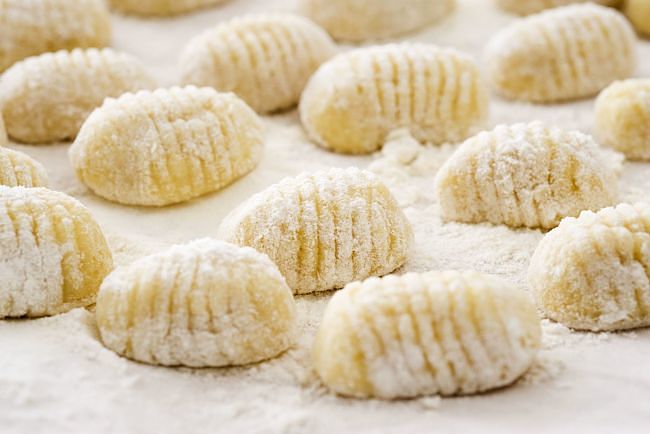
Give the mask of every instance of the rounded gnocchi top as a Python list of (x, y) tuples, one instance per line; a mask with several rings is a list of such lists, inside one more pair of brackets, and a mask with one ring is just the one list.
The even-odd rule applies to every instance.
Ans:
[(265, 113), (290, 108), (296, 104), (309, 78), (319, 65), (335, 54), (336, 48), (326, 32), (306, 18), (289, 14), (260, 14), (236, 18), (206, 31), (189, 42), (181, 58), (182, 81), (187, 84), (213, 87), (221, 91), (233, 91), (259, 113)]
[(83, 122), (94, 108), (100, 106), (105, 98), (118, 96), (126, 92), (155, 87), (155, 81), (140, 62), (131, 56), (108, 49), (96, 49), (92, 48), (43, 54), (16, 63), (4, 73), (0, 82), (0, 103), (10, 137), (20, 141), (30, 143), (41, 143), (71, 139), (76, 136)]
[(213, 89), (189, 86), (125, 94), (116, 99), (109, 98), (88, 117), (69, 152), (71, 161), (79, 179), (98, 195), (122, 204), (161, 206), (185, 201), (222, 188), (251, 171), (261, 159), (263, 142), (263, 124), (256, 114), (242, 101), (233, 94), (219, 93)]
[(335, 39), (349, 41), (360, 41), (393, 36), (419, 29), (444, 17), (454, 8), (455, 0), (310, 0), (302, 0), (301, 7), (303, 13), (325, 28)]
[(437, 144), (462, 140), (482, 127), (488, 115), (488, 99), (486, 90), (476, 64), (466, 56), (454, 50), (423, 44), (405, 44), (361, 48), (341, 54), (323, 65), (310, 80), (302, 96), (300, 107), (301, 120), (310, 137), (318, 144), (336, 152), (356, 154), (368, 153), (380, 149), (390, 131), (405, 127), (419, 141)]
[(198, 9), (222, 3), (227, 0), (110, 0), (111, 6), (115, 9), (123, 12), (147, 16), (163, 16), (172, 15), (189, 12)]
[(490, 82), (502, 95), (509, 98), (543, 103), (575, 99), (594, 95), (615, 80), (625, 78), (633, 73), (636, 62), (635, 42), (636, 38), (633, 30), (622, 14), (610, 8), (591, 4), (583, 4), (553, 9), (519, 20), (501, 31), (490, 41), (486, 50), (486, 63)]
[(23, 153), (6, 148), (0, 147), (0, 185), (12, 187), (20, 186), (27, 187), (46, 187), (48, 184), (48, 177), (44, 168), (40, 163)]
[(619, 0), (496, 0), (498, 5), (505, 10), (521, 15), (525, 15), (540, 12), (545, 9), (553, 8), (578, 3), (593, 2), (608, 6), (616, 6), (622, 2)]
[(30, 56), (57, 50), (90, 47), (102, 47), (109, 44), (111, 34), (110, 15), (103, 0), (1, 0), (0, 5), (0, 16), (3, 20), (0, 29), (0, 73), (16, 62)]

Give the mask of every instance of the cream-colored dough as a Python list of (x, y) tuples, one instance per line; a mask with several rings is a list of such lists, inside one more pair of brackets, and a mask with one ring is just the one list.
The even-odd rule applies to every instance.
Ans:
[(111, 7), (116, 10), (127, 13), (148, 16), (167, 16), (185, 13), (226, 2), (226, 0), (110, 0)]
[(24, 153), (6, 148), (0, 147), (0, 185), (12, 187), (20, 186), (27, 187), (48, 187), (48, 178), (46, 170), (41, 164)]
[(620, 4), (621, 0), (496, 0), (496, 3), (503, 9), (507, 11), (521, 15), (525, 15), (540, 12), (546, 9), (569, 5), (571, 4), (578, 3), (592, 2), (608, 6), (616, 6)]

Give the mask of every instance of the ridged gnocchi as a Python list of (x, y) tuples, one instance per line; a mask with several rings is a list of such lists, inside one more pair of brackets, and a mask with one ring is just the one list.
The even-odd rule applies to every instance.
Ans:
[(250, 246), (267, 255), (276, 263), (294, 292), (300, 294), (341, 288), (352, 281), (375, 275), (383, 275), (393, 271), (405, 263), (413, 237), (411, 225), (388, 190), (377, 177), (367, 171), (350, 168), (307, 173), (285, 179), (251, 198), (225, 218), (219, 230), (220, 238), (238, 245)]
[(313, 357), (316, 370), (324, 384), (339, 394), (367, 398), (407, 398), (430, 394), (452, 395), (477, 393), (511, 384), (530, 368), (541, 343), (541, 329), (538, 314), (528, 294), (493, 276), (472, 272), (446, 271), (377, 278), (351, 283), (332, 297), (326, 309), (313, 349)]
[(476, 64), (466, 56), (454, 50), (423, 44), (393, 44), (354, 50), (340, 55), (323, 65), (311, 79), (301, 98), (300, 111), (302, 123), (309, 135), (317, 144), (336, 152), (355, 154), (369, 153), (381, 149), (389, 131), (406, 127), (417, 140), (437, 144), (462, 140), (481, 128), (488, 116), (488, 99), (486, 90)]
[(630, 79), (625, 81), (615, 82), (603, 91), (596, 100), (595, 108), (596, 118), (596, 130), (599, 138), (603, 144), (611, 147), (625, 154), (628, 159), (637, 160), (650, 160), (650, 79)]
[(531, 260), (528, 276), (529, 284), (537, 304), (547, 317), (572, 328), (596, 331), (628, 329), (650, 325), (650, 205), (641, 203), (633, 205), (625, 204), (603, 209), (597, 212), (585, 211), (577, 218), (567, 218), (555, 229), (547, 234), (538, 246)]
[(47, 52), (66, 49), (108, 46), (111, 36), (110, 14), (103, 0), (1, 0), (0, 5), (0, 16), (3, 20), (0, 29), (0, 73), (14, 63), (25, 58)]
[(38, 162), (27, 155), (21, 152), (2, 147), (0, 147), (0, 185), (12, 187), (20, 186), (27, 187), (46, 187), (48, 184), (48, 177), (44, 167)]
[(503, 9), (510, 12), (522, 15), (526, 15), (543, 11), (543, 10), (578, 3), (585, 3), (590, 1), (596, 3), (608, 6), (616, 6), (620, 4), (620, 0), (496, 0), (498, 5)]
[(89, 114), (108, 97), (116, 97), (126, 92), (155, 87), (155, 81), (140, 62), (131, 56), (108, 49), (99, 49), (90, 48), (44, 54), (26, 59), (15, 64), (4, 73), (0, 82), (0, 103), (9, 135), (16, 140), (28, 143), (45, 143), (75, 138), (82, 124)]
[(174, 246), (167, 250), (138, 260), (128, 266), (118, 268), (107, 277), (102, 285), (97, 300), (96, 315), (103, 344), (120, 355), (146, 363), (173, 366), (212, 367), (252, 363), (273, 357), (286, 350), (293, 342), (296, 314), (293, 296), (281, 274), (268, 257), (249, 248), (242, 248), (212, 239), (202, 239), (183, 245)]
[(44, 188), (32, 188), (0, 186), (0, 318), (25, 316), (32, 317), (52, 315), (93, 303), (102, 280), (113, 269), (112, 256), (100, 228), (86, 208), (73, 198)]
[(626, 78), (633, 73), (636, 62), (635, 33), (624, 16), (613, 9), (593, 4), (580, 4), (553, 9), (519, 20), (501, 31), (489, 42), (485, 55), (489, 81), (498, 92), (508, 98), (539, 103), (547, 103), (593, 96), (615, 80)]
[(134, 205), (161, 206), (181, 202), (221, 189), (253, 170), (261, 159), (263, 151), (263, 124), (256, 114), (242, 101), (233, 94), (219, 93), (213, 89), (190, 86), (125, 94), (116, 99), (109, 98), (89, 116), (69, 151), (70, 159), (79, 179), (97, 195), (119, 203)]
[(487, 222), (511, 226), (549, 229), (557, 226), (563, 217), (576, 216), (583, 210), (590, 209), (596, 210), (615, 203), (617, 196), (618, 168), (614, 162), (620, 156), (601, 149), (590, 136), (576, 131), (566, 131), (553, 127), (547, 127), (538, 121), (528, 124), (501, 125), (490, 131), (481, 133), (465, 142), (443, 165), (436, 176), (435, 188), (443, 217), (448, 220), (470, 223)]
[(645, 35), (650, 35), (650, 0), (626, 0), (624, 10), (626, 15), (638, 32), (639, 32)]
[(302, 0), (301, 7), (303, 13), (325, 28), (335, 39), (347, 41), (361, 41), (370, 39), (385, 38), (413, 31), (435, 22), (448, 15), (453, 9), (455, 5), (455, 0), (375, 0), (371, 1), (365, 0)]
[(190, 12), (199, 9), (223, 3), (226, 0), (110, 0), (110, 4), (115, 9), (127, 13), (148, 16), (166, 16)]
[(188, 43), (181, 57), (182, 83), (213, 87), (221, 91), (233, 91), (259, 113), (267, 113), (289, 108), (297, 103), (308, 79), (321, 64), (335, 54), (336, 47), (326, 32), (306, 18), (288, 14), (262, 14), (239, 17), (208, 30), (196, 37)]

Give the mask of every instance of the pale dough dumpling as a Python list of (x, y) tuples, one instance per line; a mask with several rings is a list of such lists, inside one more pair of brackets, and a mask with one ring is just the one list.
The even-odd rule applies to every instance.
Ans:
[(70, 158), (80, 180), (99, 196), (119, 203), (135, 205), (161, 206), (181, 202), (221, 189), (251, 171), (262, 158), (263, 126), (257, 115), (242, 101), (233, 94), (219, 93), (213, 89), (189, 86), (125, 94), (117, 99), (110, 98), (90, 115), (70, 149)]
[(639, 32), (645, 35), (650, 35), (650, 0), (625, 0), (625, 14), (637, 30)]
[(405, 43), (358, 49), (339, 55), (322, 66), (311, 79), (301, 99), (300, 112), (302, 123), (309, 135), (317, 144), (336, 152), (358, 154), (373, 152), (381, 148), (388, 134), (394, 129), (407, 128), (418, 141), (436, 144), (459, 141), (481, 129), (488, 115), (488, 101), (487, 92), (476, 64), (468, 57), (452, 49), (445, 49), (430, 45)]
[(2, 147), (0, 147), (0, 185), (12, 187), (20, 186), (27, 187), (46, 187), (48, 184), (48, 177), (44, 167), (38, 162), (27, 155), (21, 152)]
[(215, 5), (225, 2), (227, 0), (110, 0), (110, 4), (115, 9), (127, 13), (136, 14), (146, 16), (166, 16), (184, 13)]
[(616, 6), (622, 2), (619, 0), (496, 0), (497, 4), (503, 9), (507, 11), (522, 15), (525, 15), (540, 12), (543, 10), (578, 3), (593, 2), (608, 6)]
[(366, 398), (408, 398), (431, 394), (452, 395), (477, 393), (511, 384), (531, 367), (541, 342), (540, 320), (529, 295), (499, 278), (475, 272), (446, 271), (375, 278), (350, 284), (333, 296), (326, 309), (313, 349), (313, 357), (316, 370), (323, 382), (332, 390), (343, 395)]
[(110, 14), (103, 0), (1, 0), (0, 5), (0, 73), (14, 63), (25, 58), (47, 52), (66, 49), (108, 46), (111, 36)]
[(335, 39), (347, 41), (359, 41), (389, 37), (413, 31), (433, 23), (449, 14), (454, 8), (455, 0), (301, 0), (301, 8), (303, 13), (325, 28)]
[(306, 18), (288, 14), (262, 14), (239, 17), (208, 30), (191, 40), (185, 48), (180, 61), (183, 83), (213, 87), (221, 91), (233, 91), (259, 113), (267, 113), (289, 108), (296, 105), (309, 78), (320, 65), (335, 54), (337, 48), (325, 31)]
[(36, 317), (56, 314), (93, 303), (102, 280), (113, 269), (112, 256), (100, 228), (86, 208), (73, 198), (44, 188), (29, 188), (0, 186), (0, 318), (25, 316)]
[(577, 131), (566, 131), (534, 122), (529, 124), (500, 125), (491, 131), (481, 133), (462, 144), (436, 175), (435, 187), (443, 217), (448, 220), (470, 223), (487, 222), (515, 227), (550, 228), (557, 226), (563, 217), (576, 216), (584, 209), (596, 210), (616, 203), (619, 164), (619, 155), (599, 148), (591, 137)]
[(492, 86), (501, 94), (508, 98), (543, 103), (571, 100), (594, 95), (615, 80), (627, 78), (633, 73), (636, 62), (636, 38), (632, 28), (623, 15), (613, 9), (593, 4), (580, 4), (553, 9), (519, 20), (502, 30), (490, 41), (486, 50), (486, 60), (488, 76)]
[(273, 357), (284, 351), (292, 344), (296, 318), (295, 303), (291, 291), (275, 265), (264, 255), (250, 248), (243, 248), (211, 239), (202, 239), (183, 245), (175, 246), (163, 252), (140, 259), (128, 266), (118, 268), (105, 279), (98, 296), (96, 310), (97, 321), (103, 343), (110, 349), (129, 358), (147, 363), (172, 366), (213, 367), (252, 363)]
[(89, 114), (108, 97), (117, 97), (126, 92), (155, 87), (155, 81), (138, 60), (127, 54), (116, 52), (111, 49), (99, 49), (90, 48), (44, 54), (26, 59), (15, 64), (4, 73), (0, 82), (0, 103), (9, 135), (15, 140), (28, 143), (44, 143), (75, 138), (82, 124)]
[(596, 128), (599, 138), (603, 144), (611, 147), (625, 154), (628, 159), (637, 160), (650, 160), (650, 79), (631, 79), (613, 83), (601, 93), (596, 101), (595, 109), (596, 115)]
[(628, 329), (650, 325), (650, 205), (640, 203), (633, 205), (625, 204), (603, 209), (598, 212), (585, 211), (577, 218), (567, 218), (540, 242), (530, 264), (528, 280), (536, 302), (546, 316), (571, 328), (596, 331)]
[(413, 237), (411, 225), (388, 190), (377, 177), (367, 171), (351, 168), (302, 174), (282, 181), (255, 195), (226, 217), (219, 230), (219, 236), (229, 242), (252, 247), (268, 255), (278, 266), (293, 291), (300, 294), (341, 288), (350, 282), (372, 276), (390, 273), (405, 263)]

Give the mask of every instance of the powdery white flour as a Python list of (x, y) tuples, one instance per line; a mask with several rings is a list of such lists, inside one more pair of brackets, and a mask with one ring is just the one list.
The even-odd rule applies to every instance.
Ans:
[[(3, 433), (89, 432), (98, 433), (172, 432), (310, 433), (353, 432), (391, 433), (420, 432), (543, 433), (555, 430), (566, 432), (645, 432), (650, 421), (647, 393), (650, 388), (650, 330), (600, 335), (572, 332), (557, 324), (544, 321), (544, 348), (532, 370), (516, 386), (479, 396), (441, 399), (437, 397), (391, 402), (344, 399), (330, 394), (319, 382), (310, 365), (310, 343), (331, 293), (297, 297), (299, 334), (297, 345), (277, 359), (247, 367), (219, 369), (176, 369), (148, 366), (123, 359), (101, 346), (91, 310), (79, 309), (52, 318), (0, 322), (0, 425)], [(456, 146), (420, 147), (405, 132), (396, 132), (380, 155), (352, 158), (328, 153), (308, 142), (294, 111), (264, 119), (267, 129), (266, 155), (258, 169), (223, 191), (188, 203), (162, 209), (136, 208), (111, 204), (89, 193), (74, 177), (66, 155), (68, 144), (37, 147), (11, 145), (46, 164), (53, 187), (77, 197), (91, 209), (107, 234), (118, 265), (178, 242), (216, 234), (221, 219), (240, 203), (283, 177), (326, 167), (368, 166), (389, 185), (415, 229), (416, 249), (404, 269), (410, 271), (470, 268), (499, 275), (526, 290), (525, 275), (529, 260), (543, 233), (535, 230), (514, 230), (501, 226), (442, 223), (433, 193), (434, 175)], [(114, 47), (139, 56), (164, 83), (173, 84), (182, 47), (193, 35), (225, 18), (251, 11), (290, 11), (297, 7), (296, 0), (233, 0), (213, 10), (169, 20), (144, 20), (114, 16)], [(461, 0), (454, 14), (434, 27), (400, 40), (415, 40), (452, 46), (470, 53), (478, 60), (487, 38), (514, 18), (498, 11), (490, 0)], [(564, 105), (540, 106), (505, 102), (494, 97), (490, 125), (538, 120), (566, 128), (593, 132), (593, 99)], [(622, 200), (650, 201), (650, 167), (642, 163), (624, 163), (620, 188)], [(640, 42), (638, 76), (650, 76), (650, 42)]]

